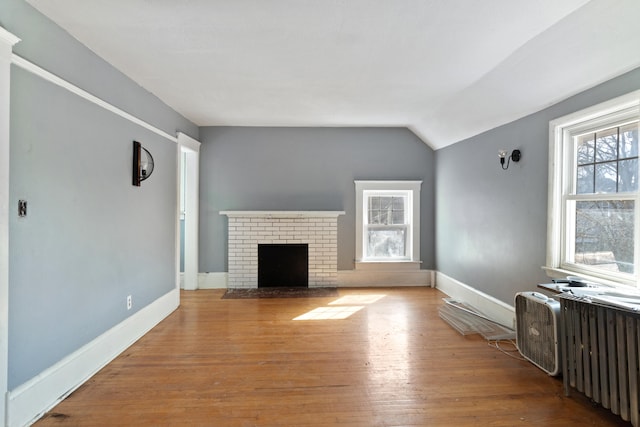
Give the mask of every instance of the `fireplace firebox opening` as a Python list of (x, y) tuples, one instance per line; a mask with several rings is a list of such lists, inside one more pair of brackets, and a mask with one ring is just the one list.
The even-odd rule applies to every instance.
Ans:
[(258, 244), (258, 288), (275, 287), (308, 287), (308, 244)]

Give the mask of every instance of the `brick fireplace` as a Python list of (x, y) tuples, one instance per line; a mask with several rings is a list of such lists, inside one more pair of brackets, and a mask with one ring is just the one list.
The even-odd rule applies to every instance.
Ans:
[(337, 285), (337, 218), (345, 211), (223, 211), (219, 214), (228, 216), (228, 288), (258, 288), (258, 244), (308, 244), (308, 287), (333, 287)]

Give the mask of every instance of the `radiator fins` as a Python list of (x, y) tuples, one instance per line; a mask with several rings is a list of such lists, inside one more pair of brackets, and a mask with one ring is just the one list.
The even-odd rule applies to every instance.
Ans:
[(563, 379), (566, 396), (572, 390), (578, 391), (626, 421), (630, 421), (634, 427), (640, 426), (640, 315), (636, 312), (583, 301), (571, 295), (564, 294), (560, 298), (563, 329), (562, 345), (565, 355), (565, 365), (563, 369)]

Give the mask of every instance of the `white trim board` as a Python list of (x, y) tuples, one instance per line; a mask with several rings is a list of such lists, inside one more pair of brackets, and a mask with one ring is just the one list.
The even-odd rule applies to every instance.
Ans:
[(179, 304), (179, 289), (174, 289), (118, 324), (103, 334), (7, 394), (7, 426), (22, 426), (31, 424), (66, 397), (175, 310)]
[(411, 286), (420, 286), (427, 287), (432, 286), (432, 270), (408, 269), (393, 269), (393, 265), (386, 269), (368, 269), (338, 270), (337, 275), (337, 286), (342, 288), (355, 287), (388, 287)]
[(179, 235), (180, 217), (184, 214), (184, 275), (182, 283), (183, 289), (194, 290), (198, 288), (198, 276), (199, 200), (199, 158), (200, 142), (179, 131), (178, 133), (178, 169), (179, 183), (178, 198), (180, 202), (177, 207), (178, 219), (176, 223), (178, 230), (178, 238), (176, 242), (177, 264), (180, 260), (180, 246)]
[(12, 48), (12, 46), (16, 44), (21, 41), (21, 39), (13, 34), (2, 27), (0, 27), (0, 42)]
[(14, 53), (12, 56), (12, 63), (26, 70), (81, 97), (107, 110), (164, 138), (174, 143), (178, 144), (178, 138), (138, 118), (107, 102), (78, 87)]
[(220, 211), (219, 215), (225, 215), (229, 217), (254, 217), (277, 218), (296, 218), (319, 217), (336, 217), (345, 214), (345, 211)]
[(511, 329), (515, 329), (515, 308), (491, 296), (469, 286), (440, 272), (436, 272), (436, 288), (448, 295), (448, 296), (466, 303), (476, 309), (489, 318)]
[(228, 286), (228, 272), (208, 272), (204, 273), (198, 273), (198, 289), (226, 289)]
[[(224, 272), (208, 272), (206, 273), (198, 273), (198, 282), (197, 289), (227, 289), (228, 273)], [(179, 273), (180, 281), (180, 288), (184, 290), (184, 273)]]

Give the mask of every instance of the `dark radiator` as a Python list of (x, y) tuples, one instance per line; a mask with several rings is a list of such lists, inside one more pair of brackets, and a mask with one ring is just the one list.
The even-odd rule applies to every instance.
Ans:
[(560, 297), (561, 333), (561, 340), (563, 359), (563, 378), (565, 395), (569, 395), (571, 389), (575, 389), (616, 414), (626, 421), (630, 421), (634, 427), (638, 427), (640, 418), (638, 394), (639, 370), (640, 314), (633, 311), (584, 301), (569, 294), (564, 294)]

